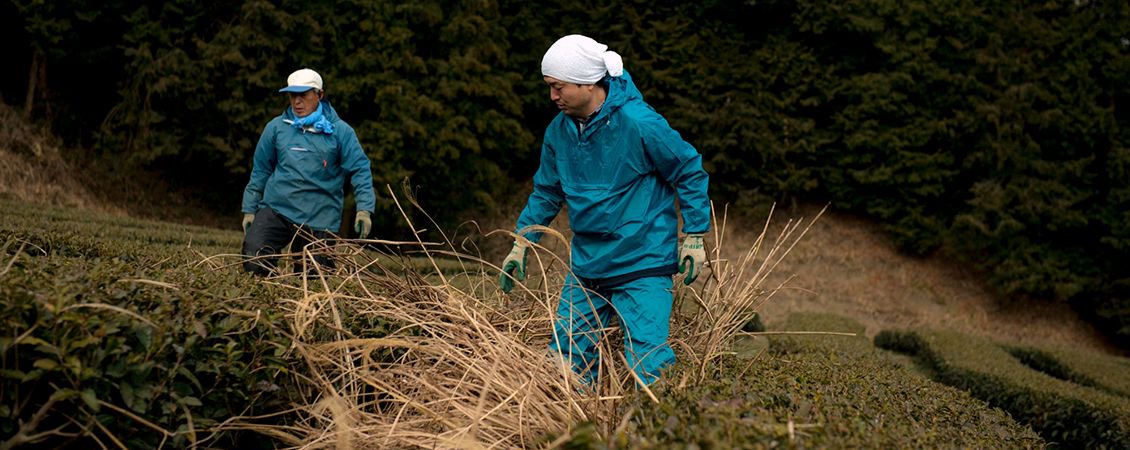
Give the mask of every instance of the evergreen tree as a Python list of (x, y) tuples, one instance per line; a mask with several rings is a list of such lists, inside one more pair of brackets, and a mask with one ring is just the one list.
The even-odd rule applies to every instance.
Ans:
[(1125, 105), (1130, 104), (1130, 6), (1121, 1), (1050, 2), (945, 0), (869, 1), (646, 2), (639, 0), (525, 2), (501, 0), (399, 2), (347, 0), (332, 3), (252, 0), (225, 2), (41, 2), (5, 1), (0, 22), (20, 49), (16, 70), (4, 74), (0, 97), (50, 121), (74, 142), (98, 137), (98, 151), (106, 160), (157, 170), (171, 179), (203, 187), (215, 208), (234, 210), (246, 180), (254, 147), (265, 122), (287, 107), (277, 89), (292, 70), (308, 66), (323, 73), (331, 102), (354, 127), (371, 158), (381, 200), (377, 226), (388, 230), (400, 216), (382, 186), (407, 181), (426, 209), (448, 224), (513, 196), (538, 166), (538, 141), (554, 114), (539, 72), (541, 55), (559, 36), (587, 34), (620, 53), (648, 102), (704, 154), (714, 200), (757, 215), (773, 201), (813, 200), (877, 218), (901, 248), (920, 255), (941, 250), (976, 265), (1003, 295), (1068, 300), (1112, 330), (1130, 339), (1130, 267), (1124, 263), (1130, 248), (1130, 122)]

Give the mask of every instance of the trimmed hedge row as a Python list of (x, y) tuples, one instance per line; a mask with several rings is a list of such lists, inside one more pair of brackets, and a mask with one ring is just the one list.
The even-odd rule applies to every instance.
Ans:
[[(938, 381), (964, 390), (996, 407), (1000, 407), (1022, 422), (1031, 426), (1049, 442), (1072, 448), (1125, 448), (1130, 440), (1130, 401), (1123, 397), (1070, 381), (1073, 371), (1067, 371), (1062, 365), (1054, 369), (1044, 361), (1043, 365), (1051, 374), (1036, 370), (1022, 362), (1023, 354), (1018, 358), (1003, 347), (985, 339), (941, 331), (884, 330), (875, 337), (875, 346), (912, 355), (929, 370)], [(1117, 373), (1126, 374), (1124, 369), (1105, 376), (1104, 380)], [(1030, 359), (1029, 364), (1041, 366)]]
[(150, 448), (165, 447), (273, 448), (275, 444), (252, 432), (211, 433), (216, 426), (233, 417), (282, 413), (302, 398), (290, 373), (293, 363), (285, 322), (275, 304), (282, 292), (234, 269), (212, 270), (194, 265), (200, 256), (191, 250), (200, 242), (207, 242), (206, 252), (238, 250), (237, 233), (173, 226), (69, 211), (36, 209), (20, 204), (0, 201), (6, 212), (0, 219), (0, 394), (0, 446), (7, 448), (33, 445), (39, 448)]
[[(267, 448), (280, 444), (248, 431), (209, 434), (213, 427), (232, 417), (280, 413), (309, 399), (289, 349), (290, 341), (277, 303), (294, 293), (256, 280), (235, 269), (210, 270), (197, 264), (200, 254), (232, 253), (239, 247), (239, 233), (44, 209), (0, 201), (9, 213), (0, 218), (0, 368), (0, 437), (0, 444), (29, 444), (57, 448), (125, 447), (130, 448), (176, 447)], [(751, 360), (734, 356), (717, 366), (712, 380), (692, 388), (678, 387), (679, 367), (656, 390), (663, 403), (656, 405), (645, 397), (621, 403), (635, 411), (615, 443), (575, 438), (576, 446), (632, 448), (774, 448), (783, 447), (896, 448), (937, 447), (1009, 448), (1042, 446), (1039, 436), (960, 391), (927, 381), (906, 371), (898, 362), (872, 348), (857, 323), (830, 316), (800, 315), (792, 317), (784, 329), (858, 332), (859, 336), (783, 336), (770, 339), (771, 351)], [(380, 319), (344, 312), (344, 329), (381, 336), (387, 329)], [(327, 326), (315, 326), (310, 338), (333, 334)], [(76, 436), (41, 434), (53, 430)]]
[(161, 258), (176, 257), (178, 262), (196, 262), (200, 256), (194, 252), (206, 254), (225, 254), (239, 253), (242, 235), (230, 231), (152, 221), (141, 220), (77, 210), (41, 207), (20, 202), (0, 196), (0, 210), (4, 210), (4, 217), (0, 219), (0, 236), (16, 236), (29, 243), (29, 251), (38, 250), (42, 253), (72, 257), (89, 257), (141, 258), (143, 254)]
[(1130, 398), (1130, 358), (1103, 355), (1064, 349), (1045, 349), (1030, 347), (1009, 347), (1005, 349), (1026, 365), (1055, 377), (1098, 389), (1121, 397)]
[(874, 349), (862, 332), (864, 328), (851, 320), (827, 315), (799, 314), (790, 317), (783, 330), (858, 332), (856, 337), (815, 335), (770, 337), (770, 351), (750, 360), (735, 356), (721, 362), (711, 380), (691, 388), (678, 386), (679, 371), (695, 369), (678, 367), (667, 379), (673, 382), (656, 385), (656, 394), (664, 400), (658, 406), (642, 399), (629, 427), (611, 447), (624, 448), (1043, 448), (1040, 437), (1008, 416), (961, 391), (917, 376), (887, 355)]
[[(259, 299), (272, 298), (261, 285), (234, 273), (195, 273), (182, 278), (165, 277), (159, 285), (141, 281), (149, 275), (127, 261), (105, 259), (18, 258), (0, 281), (0, 317), (0, 353), (3, 362), (0, 377), (0, 432), (17, 442), (56, 428), (107, 444), (116, 440), (131, 448), (153, 448), (166, 441), (180, 448), (207, 434), (208, 429), (230, 417), (280, 412), (288, 408), (294, 394), (289, 379), (288, 342), (279, 313)], [(241, 448), (253, 447), (256, 440), (227, 437)], [(69, 441), (56, 438), (44, 442), (57, 444)]]

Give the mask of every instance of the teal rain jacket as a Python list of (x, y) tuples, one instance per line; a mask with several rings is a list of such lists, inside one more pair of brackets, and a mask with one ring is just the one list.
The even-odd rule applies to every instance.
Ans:
[[(679, 197), (684, 233), (705, 233), (710, 227), (710, 205), (708, 195), (708, 175), (702, 168), (701, 155), (671, 128), (666, 120), (644, 101), (626, 70), (620, 77), (605, 77), (609, 95), (601, 109), (580, 134), (575, 121), (563, 113), (557, 115), (545, 132), (539, 168), (534, 177), (534, 189), (517, 223), (517, 231), (529, 225), (549, 225), (564, 204), (568, 206), (568, 220), (574, 234), (572, 241), (572, 269), (577, 276), (596, 284), (613, 284), (645, 276), (671, 275), (677, 272), (678, 245), (675, 194)], [(538, 233), (527, 233), (526, 237), (535, 241), (541, 238)]]
[(262, 133), (254, 154), (252, 172), (243, 197), (242, 212), (252, 214), (264, 207), (271, 208), (294, 223), (308, 226), (315, 230), (337, 232), (340, 228), (344, 196), (344, 180), (347, 175), (353, 187), (357, 211), (375, 211), (375, 197), (369, 159), (362, 149), (353, 128), (340, 118), (327, 100), (322, 100), (320, 105), (325, 118), (333, 124), (332, 134), (321, 133), (310, 126), (299, 129), (289, 124), (296, 118), (291, 107), (269, 122)]

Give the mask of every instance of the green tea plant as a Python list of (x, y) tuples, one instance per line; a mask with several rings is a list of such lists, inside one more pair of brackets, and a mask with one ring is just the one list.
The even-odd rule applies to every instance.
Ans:
[[(1050, 443), (1076, 448), (1124, 448), (1126, 442), (1130, 442), (1130, 401), (1125, 397), (1113, 395), (1107, 391), (1079, 384), (1069, 376), (1057, 377), (1025, 365), (1002, 346), (988, 340), (949, 332), (930, 330), (884, 330), (875, 336), (875, 346), (912, 355), (941, 382), (967, 391), (972, 395), (1008, 412), (1018, 420), (1030, 426)], [(1099, 354), (1090, 357), (1103, 358)]]
[(237, 416), (284, 413), (301, 393), (295, 388), (290, 358), (290, 340), (275, 299), (279, 291), (236, 271), (195, 264), (196, 254), (181, 245), (193, 230), (166, 225), (148, 233), (132, 233), (124, 220), (121, 226), (107, 226), (105, 216), (83, 224), (82, 215), (49, 210), (41, 214), (18, 214), (28, 208), (12, 208), (0, 224), (0, 300), (0, 434), (0, 449), (29, 445), (85, 448), (90, 446), (139, 448), (182, 447), (197, 445), (250, 448), (271, 446), (251, 434), (223, 428), (223, 423)]

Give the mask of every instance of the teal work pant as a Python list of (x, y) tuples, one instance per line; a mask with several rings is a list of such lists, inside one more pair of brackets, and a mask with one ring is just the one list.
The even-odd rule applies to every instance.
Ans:
[(555, 322), (553, 340), (549, 343), (550, 350), (561, 354), (586, 383), (598, 382), (600, 359), (598, 344), (606, 335), (608, 329), (619, 326), (623, 331), (625, 356), (630, 367), (646, 385), (658, 379), (661, 370), (675, 362), (675, 355), (668, 343), (670, 318), (673, 300), (672, 277), (666, 276), (641, 278), (611, 287), (590, 286), (587, 290), (571, 273), (566, 279), (559, 303)]

